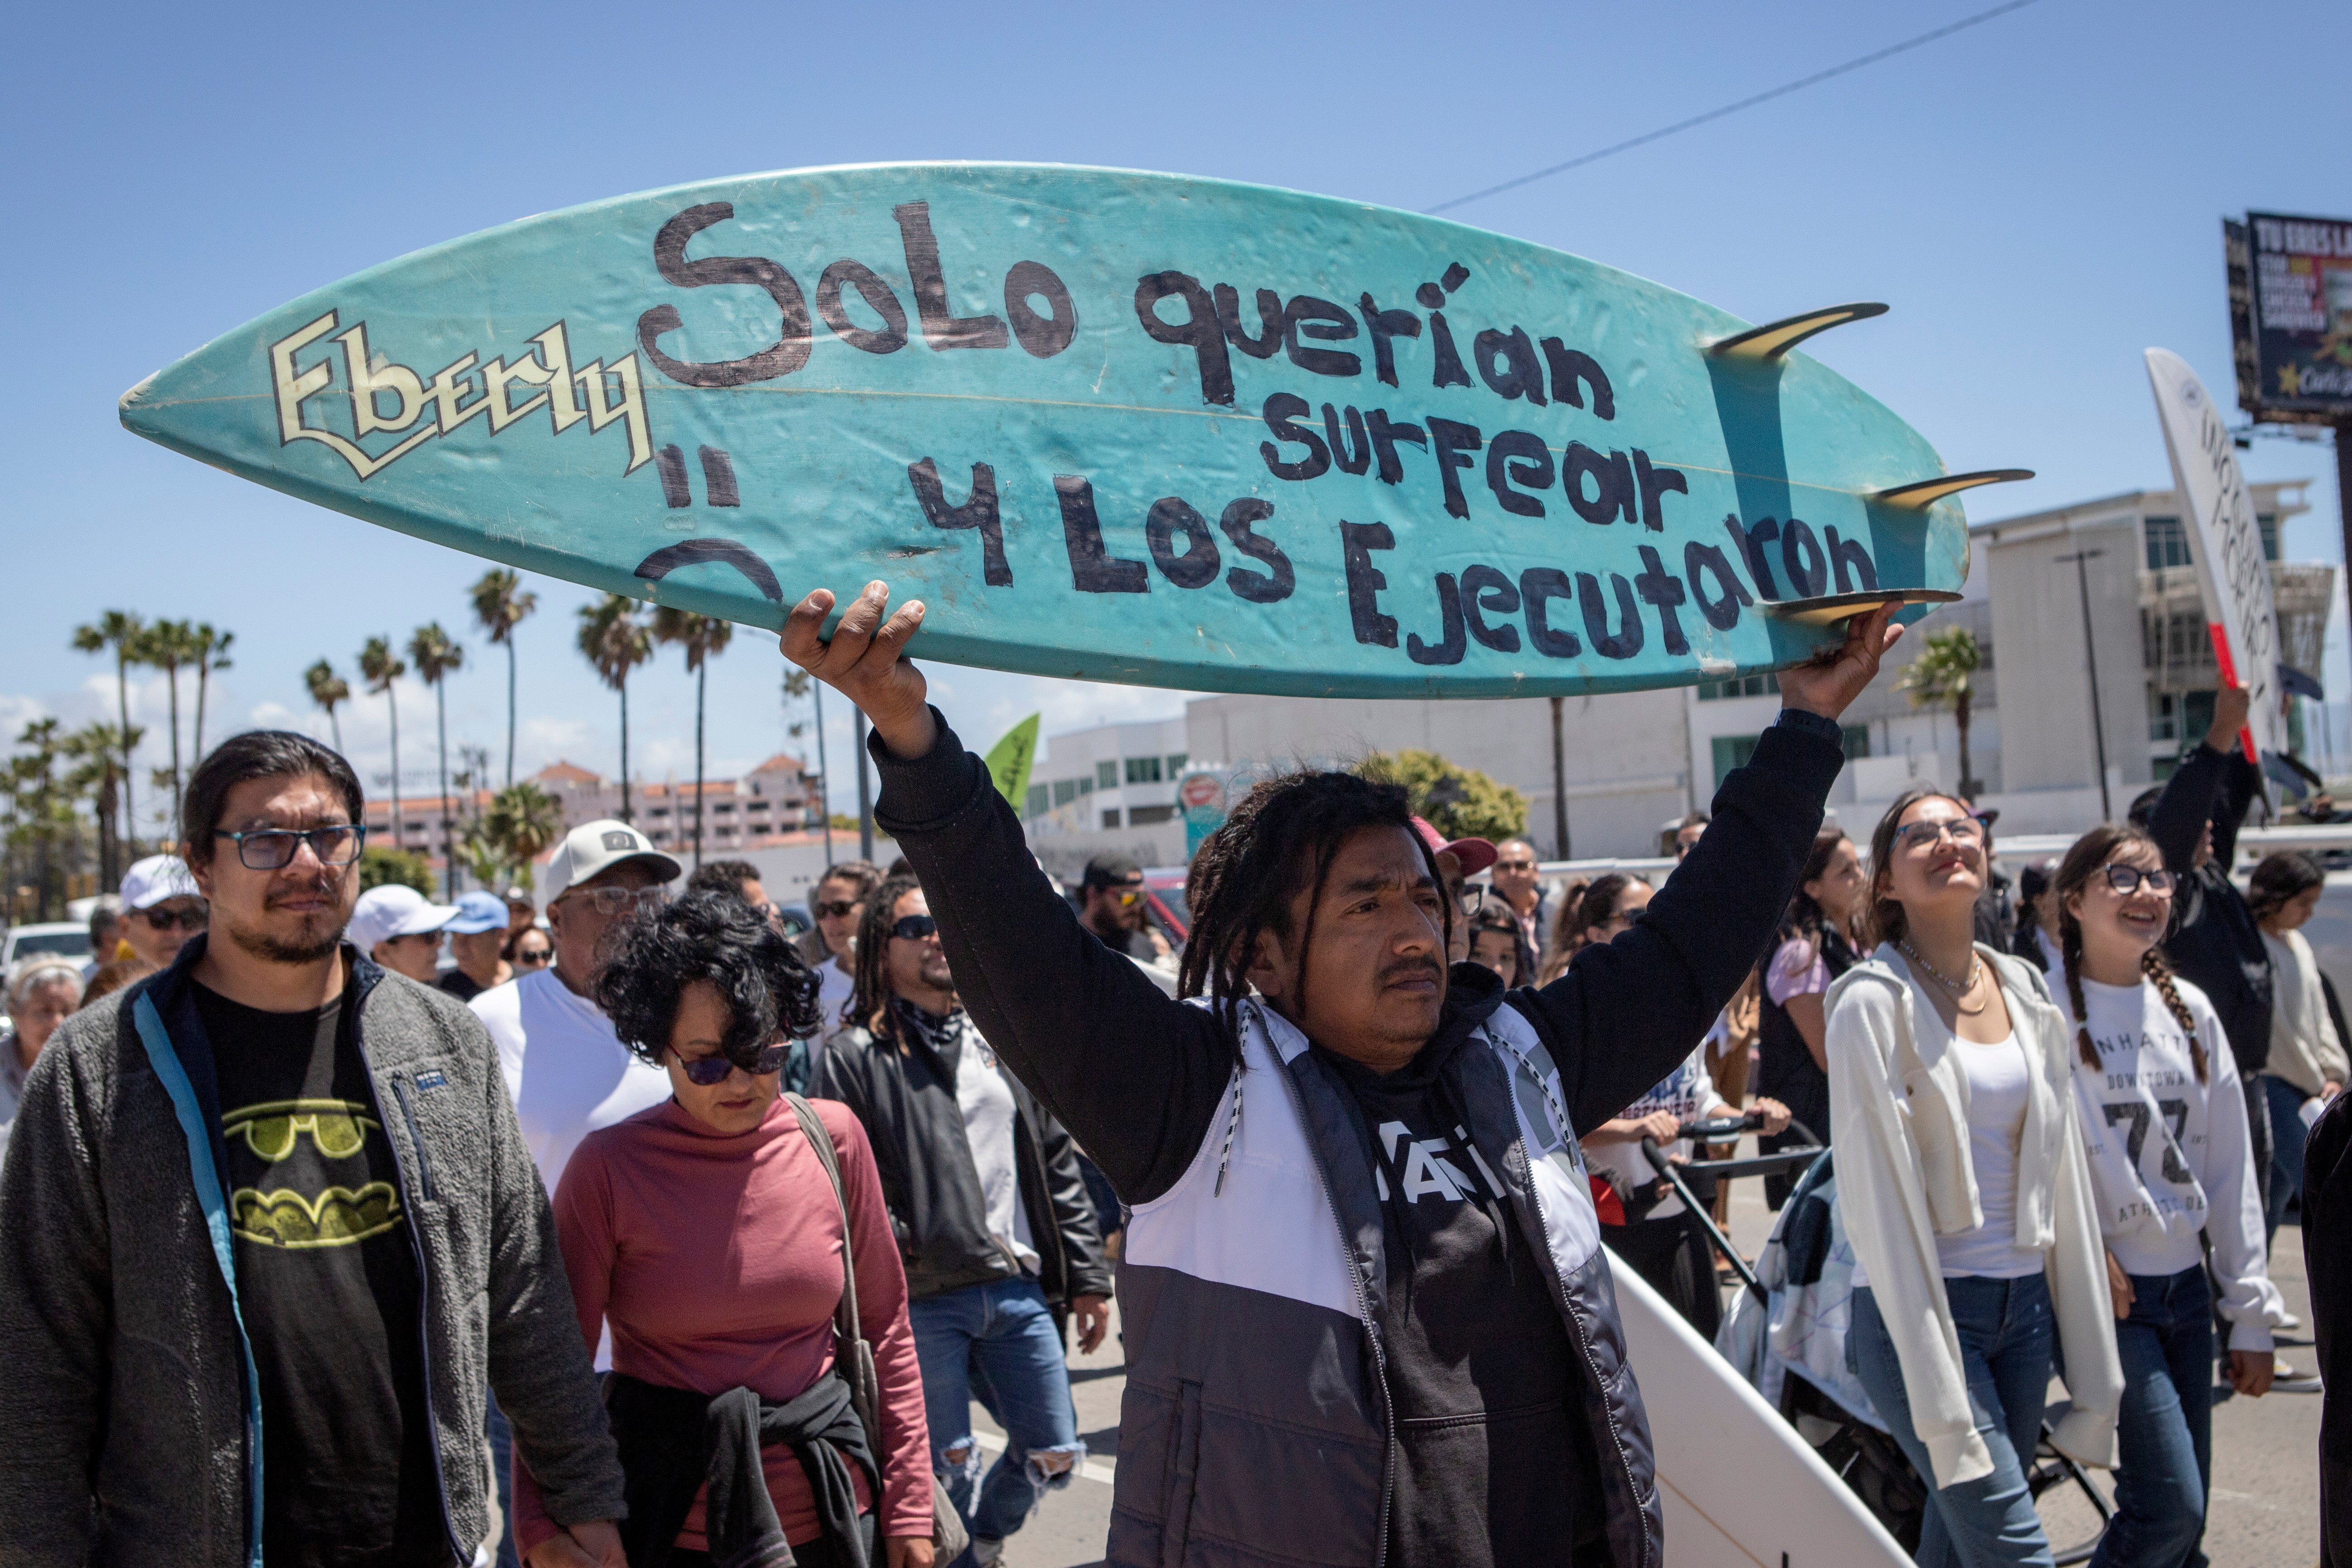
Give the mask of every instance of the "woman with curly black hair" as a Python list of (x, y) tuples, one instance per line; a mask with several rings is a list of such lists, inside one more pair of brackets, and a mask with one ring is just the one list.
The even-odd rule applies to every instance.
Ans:
[[(778, 1082), (792, 1040), (816, 1030), (818, 982), (789, 941), (737, 898), (703, 894), (671, 904), (616, 931), (596, 998), (630, 1050), (668, 1073), (673, 1099), (586, 1136), (567, 1166), (552, 1201), (557, 1228), (583, 1337), (593, 1349), (610, 1329), (613, 1375), (606, 1399), (626, 1479), (628, 1515), (621, 1529), (631, 1568), (674, 1568), (785, 1556), (817, 1568), (868, 1563), (878, 1534), (887, 1568), (930, 1568), (933, 1509), (924, 1408), (899, 1259), (864, 1130), (838, 1103), (816, 1102), (843, 1197)], [(844, 1295), (844, 1244), (854, 1260), (860, 1333), (873, 1345), (880, 1454), (872, 1452), (835, 1355), (835, 1312)], [(566, 1537), (545, 1514), (538, 1488), (518, 1457), (515, 1479), (518, 1538), (534, 1568), (563, 1563)]]

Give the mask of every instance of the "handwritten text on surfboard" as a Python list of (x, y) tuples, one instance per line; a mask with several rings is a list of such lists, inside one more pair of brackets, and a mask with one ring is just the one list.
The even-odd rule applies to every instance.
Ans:
[[(748, 287), (764, 291), (778, 312), (776, 340), (741, 358), (704, 362), (674, 357), (661, 343), (684, 325), (675, 304), (655, 303), (638, 317), (635, 352), (580, 364), (561, 319), (520, 345), (485, 345), (429, 373), (391, 361), (363, 323), (326, 313), (269, 346), (281, 443), (324, 444), (362, 480), (478, 419), (495, 435), (543, 411), (548, 434), (622, 427), (627, 476), (656, 456), (638, 354), (663, 378), (689, 387), (729, 388), (793, 376), (810, 362), (817, 322), (850, 350), (889, 356), (919, 339), (932, 352), (1011, 350), (1052, 360), (1073, 343), (1080, 307), (1052, 267), (1018, 258), (1003, 273), (1002, 314), (954, 315), (927, 203), (895, 207), (914, 313), (875, 269), (846, 256), (824, 267), (811, 299), (790, 270), (763, 256), (686, 257), (689, 240), (735, 214), (721, 201), (686, 208), (661, 225), (651, 248), (655, 271), (676, 287)], [(1314, 377), (1400, 389), (1426, 372), (1431, 390), (1485, 387), (1496, 415), (1559, 404), (1606, 425), (1617, 417), (1618, 392), (1601, 359), (1538, 327), (1456, 325), (1445, 308), (1472, 275), (1459, 261), (1412, 291), (1419, 312), (1362, 290), (1352, 304), (1250, 284), (1249, 289), (1171, 269), (1140, 277), (1128, 305), (1139, 332), (1178, 350), (1204, 405), (1234, 404), (1234, 356), (1286, 361)], [(1585, 656), (1574, 622), (1601, 658), (1632, 660), (1645, 643), (1644, 604), (1667, 654), (1688, 653), (1682, 612), (1727, 631), (1755, 601), (1876, 588), (1876, 570), (1863, 542), (1800, 520), (1725, 517), (1722, 546), (1686, 538), (1677, 561), (1637, 542), (1626, 574), (1472, 564), (1434, 575), (1436, 637), (1405, 636), (1405, 653), (1418, 664), (1458, 664), (1471, 640), (1502, 653), (1528, 651), (1556, 659)], [(1605, 428), (1557, 447), (1538, 434), (1338, 399), (1320, 402), (1281, 390), (1259, 403), (1264, 467), (1286, 487), (1337, 473), (1433, 487), (1447, 517), (1465, 520), (1489, 506), (1509, 516), (1664, 532), (1669, 496), (1690, 494), (1685, 476), (1641, 449), (1610, 447)], [(1277, 502), (1255, 494), (1202, 507), (1173, 494), (1152, 503), (1141, 522), (1149, 560), (1121, 557), (1107, 540), (1088, 477), (1052, 475), (1073, 590), (1086, 593), (1148, 593), (1155, 574), (1177, 590), (1223, 589), (1250, 604), (1277, 603), (1295, 592), (1297, 539), (1278, 542)], [(982, 455), (957, 454), (945, 484), (931, 455), (908, 465), (908, 497), (933, 527), (977, 533), (985, 585), (1010, 589), (999, 475)], [(1341, 521), (1327, 544), (1339, 555), (1354, 641), (1396, 648), (1400, 626), (1378, 599), (1389, 586), (1376, 554), (1397, 548), (1390, 523)], [(341, 392), (349, 436), (305, 419), (305, 401)], [(870, 326), (845, 308), (854, 294)]]

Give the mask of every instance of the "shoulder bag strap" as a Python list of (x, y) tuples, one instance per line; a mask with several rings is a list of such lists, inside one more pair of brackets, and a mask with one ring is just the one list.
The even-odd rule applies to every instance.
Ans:
[(878, 1427), (878, 1384), (870, 1343), (864, 1336), (858, 1312), (851, 1228), (843, 1181), (829, 1134), (806, 1099), (793, 1092), (784, 1095), (799, 1122), (805, 1139), (828, 1176), (841, 1219), (844, 1286), (835, 1312), (836, 1364), (850, 1387), (854, 1406), (866, 1430), (869, 1448), (879, 1464), (883, 1451)]

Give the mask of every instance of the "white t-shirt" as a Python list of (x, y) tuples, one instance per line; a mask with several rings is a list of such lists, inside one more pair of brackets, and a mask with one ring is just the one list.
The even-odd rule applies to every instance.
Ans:
[(1970, 1231), (1936, 1238), (1941, 1270), (1945, 1277), (1980, 1276), (2010, 1280), (2043, 1272), (2045, 1261), (2042, 1252), (2021, 1249), (2015, 1244), (2019, 1148), (2031, 1096), (2031, 1065), (2013, 1032), (2000, 1041), (1984, 1045), (1953, 1037), (1953, 1059), (1967, 1084), (1970, 1161), (1978, 1190), (1981, 1224)]
[(992, 1052), (975, 1028), (964, 1030), (958, 1054), (956, 1089), (968, 1142), (983, 1196), (987, 1226), (992, 1236), (1010, 1244), (1024, 1263), (1034, 1270), (1040, 1264), (1021, 1197), (1015, 1156), (1015, 1104)]
[[(1663, 1110), (1685, 1122), (1699, 1119), (1706, 1111), (1723, 1104), (1706, 1066), (1703, 1045), (1665, 1079), (1618, 1113), (1619, 1119), (1638, 1119)], [(1585, 1144), (1584, 1152), (1589, 1168), (1616, 1176), (1618, 1185), (1633, 1189), (1646, 1186), (1659, 1179), (1638, 1140)], [(1685, 1205), (1669, 1189), (1667, 1197), (1648, 1211), (1645, 1219), (1665, 1219), (1683, 1214)], [(1694, 1141), (1683, 1138), (1664, 1148), (1668, 1155), (1690, 1155)]]
[(821, 1021), (815, 1041), (820, 1044), (828, 1040), (845, 1026), (841, 1015), (854, 990), (854, 979), (837, 956), (829, 957), (815, 970), (822, 983), (818, 1001)]
[(566, 987), (552, 970), (541, 969), (478, 994), (469, 1005), (484, 1023), (498, 1049), (502, 1071), (528, 1146), (551, 1195), (573, 1150), (586, 1134), (671, 1098), (668, 1074), (646, 1062), (621, 1044), (606, 1014)]
[[(2095, 1071), (2077, 1060), (2072, 1073), (2104, 1239), (2127, 1274), (2145, 1277), (2174, 1275), (2202, 1261), (2200, 1239), (2210, 1212), (2206, 1178), (2218, 1173), (2211, 1108), (2215, 1090), (2228, 1084), (2230, 1144), (2242, 1143), (2237, 1133), (2244, 1120), (2232, 1056), (2203, 995), (2186, 983), (2175, 982), (2203, 1035), (2210, 1084), (2198, 1084), (2187, 1038), (2152, 983), (2115, 988), (2084, 978), (2081, 980), (2089, 1030), (2101, 1067)], [(2242, 1176), (2227, 1184), (2231, 1198), (2243, 1184)]]

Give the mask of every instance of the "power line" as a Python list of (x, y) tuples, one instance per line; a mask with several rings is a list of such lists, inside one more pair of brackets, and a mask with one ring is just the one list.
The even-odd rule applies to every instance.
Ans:
[(1946, 37), (2033, 4), (2036, 0), (2008, 0), (2003, 4), (1881, 49), (1675, 123), (1425, 209), (1426, 214), (1433, 215), (1589, 164), (1737, 113)]

